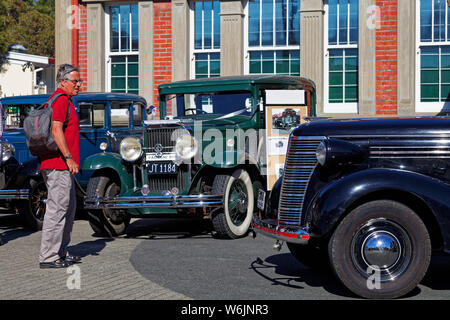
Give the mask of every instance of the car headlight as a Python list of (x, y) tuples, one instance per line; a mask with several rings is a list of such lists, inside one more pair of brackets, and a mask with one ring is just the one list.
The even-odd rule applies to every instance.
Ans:
[(138, 139), (130, 137), (127, 137), (122, 140), (120, 144), (120, 154), (121, 156), (124, 160), (132, 162), (137, 160), (141, 157), (143, 152), (141, 143), (140, 143)]
[(318, 146), (316, 150), (316, 156), (317, 160), (322, 166), (333, 167), (351, 165), (361, 163), (368, 157), (367, 150), (363, 149), (359, 146), (353, 143), (341, 140), (335, 139), (326, 139), (321, 142)]
[(8, 161), (11, 157), (13, 157), (15, 153), (15, 149), (13, 145), (9, 143), (5, 142), (2, 142), (1, 145), (2, 150), (1, 157), (2, 161), (4, 162)]
[(316, 150), (316, 157), (318, 161), (322, 166), (325, 164), (326, 160), (326, 145), (323, 140), (318, 146)]
[(185, 160), (191, 159), (191, 158), (195, 156), (198, 150), (198, 143), (196, 139), (190, 135), (186, 134), (177, 138), (176, 141), (175, 150), (177, 155), (181, 158)]

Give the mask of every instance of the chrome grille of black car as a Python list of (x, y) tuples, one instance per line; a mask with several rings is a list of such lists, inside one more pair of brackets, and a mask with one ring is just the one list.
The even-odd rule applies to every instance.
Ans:
[(280, 225), (301, 225), (301, 214), (303, 207), (304, 198), (310, 177), (317, 164), (315, 152), (317, 147), (324, 137), (292, 136), (289, 143), (283, 174), (283, 178), (279, 203), (278, 221)]

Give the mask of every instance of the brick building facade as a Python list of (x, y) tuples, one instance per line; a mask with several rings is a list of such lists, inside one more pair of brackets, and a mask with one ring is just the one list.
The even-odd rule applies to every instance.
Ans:
[(146, 98), (150, 104), (157, 104), (157, 86), (164, 82), (222, 75), (279, 73), (305, 76), (314, 80), (317, 88), (318, 114), (322, 116), (357, 117), (361, 116), (434, 114), (446, 110), (450, 94), (450, 42), (450, 10), (446, 0), (226, 0), (163, 0), (141, 1), (77, 0), (56, 1), (56, 63), (70, 62), (79, 65), (84, 80), (83, 91), (124, 91), (138, 93)]

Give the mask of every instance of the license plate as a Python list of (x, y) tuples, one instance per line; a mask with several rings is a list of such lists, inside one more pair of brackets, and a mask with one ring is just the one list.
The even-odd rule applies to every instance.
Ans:
[(258, 193), (257, 206), (260, 210), (264, 210), (265, 202), (265, 196), (266, 194), (264, 190), (260, 189), (258, 189)]
[(148, 174), (176, 174), (178, 169), (178, 167), (175, 163), (171, 162), (159, 162), (157, 163), (150, 163), (148, 166)]

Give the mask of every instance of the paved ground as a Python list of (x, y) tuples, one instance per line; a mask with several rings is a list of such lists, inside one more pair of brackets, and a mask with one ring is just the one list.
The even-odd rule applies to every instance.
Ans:
[[(112, 239), (95, 237), (87, 221), (76, 220), (70, 251), (83, 257), (83, 263), (69, 269), (53, 270), (39, 269), (37, 260), (42, 232), (31, 233), (18, 226), (17, 216), (0, 216), (0, 236), (5, 242), (0, 248), (0, 300), (60, 300), (64, 299), (87, 300), (189, 300), (214, 300), (218, 301), (237, 300), (257, 301), (264, 300), (287, 300), (292, 302), (300, 300), (316, 301), (331, 300), (359, 300), (354, 295), (342, 287), (329, 271), (312, 270), (305, 267), (295, 260), (285, 246), (278, 252), (271, 250), (273, 240), (259, 235), (255, 240), (246, 238), (235, 240), (220, 240), (178, 221), (170, 223), (146, 219), (133, 219), (126, 236)], [(404, 300), (450, 300), (450, 290), (449, 257), (434, 258), (426, 277)]]
[(130, 254), (142, 240), (123, 238), (112, 239), (98, 238), (92, 236), (92, 231), (87, 221), (77, 220), (74, 228), (72, 244), (70, 248), (73, 252), (83, 257), (83, 263), (77, 264), (75, 268), (63, 269), (40, 269), (37, 261), (41, 236), (41, 232), (32, 233), (17, 227), (15, 217), (10, 217), (10, 224), (7, 217), (0, 217), (0, 235), (4, 243), (0, 248), (0, 299), (12, 300), (17, 299), (46, 299), (50, 300), (59, 299), (84, 299), (88, 300), (97, 299), (188, 299), (186, 296), (165, 288), (141, 276), (134, 268), (129, 260)]

